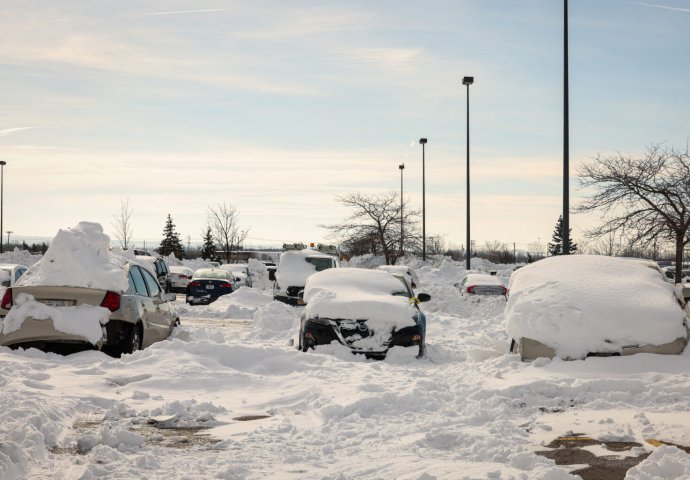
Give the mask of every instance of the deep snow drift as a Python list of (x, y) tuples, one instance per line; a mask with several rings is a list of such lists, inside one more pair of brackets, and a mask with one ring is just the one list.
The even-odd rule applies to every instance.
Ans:
[[(335, 480), (374, 479), (488, 479), (557, 480), (578, 478), (568, 473), (577, 467), (560, 467), (536, 453), (560, 435), (579, 433), (598, 439), (637, 441), (636, 452), (605, 452), (614, 456), (651, 452), (651, 456), (628, 472), (628, 480), (690, 478), (690, 456), (679, 449), (650, 440), (687, 445), (690, 433), (690, 354), (663, 356), (645, 354), (618, 358), (591, 358), (583, 361), (539, 360), (528, 364), (509, 354), (504, 319), (505, 299), (461, 298), (453, 285), (465, 272), (460, 264), (441, 259), (433, 265), (416, 264), (424, 289), (433, 299), (421, 306), (427, 314), (427, 358), (418, 361), (413, 350), (394, 348), (385, 361), (365, 360), (333, 345), (303, 354), (289, 344), (297, 330), (300, 309), (272, 301), (270, 294), (244, 288), (208, 306), (190, 307), (178, 301), (182, 323), (170, 340), (116, 360), (93, 350), (65, 357), (40, 352), (0, 350), (0, 479), (294, 479), (315, 478)], [(588, 448), (601, 455), (600, 446)]]

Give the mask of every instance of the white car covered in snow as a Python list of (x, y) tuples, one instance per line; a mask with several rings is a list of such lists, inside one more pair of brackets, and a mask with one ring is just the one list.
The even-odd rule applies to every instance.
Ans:
[(239, 286), (243, 286), (252, 287), (252, 278), (253, 276), (249, 269), (248, 264), (225, 264), (218, 267), (221, 269), (226, 270), (231, 272), (235, 278), (236, 284)]
[(680, 354), (688, 342), (688, 321), (683, 298), (678, 289), (665, 281), (658, 267), (651, 262), (611, 257), (586, 255), (570, 255), (549, 257), (524, 267), (512, 274), (510, 282), (510, 294), (505, 313), (507, 333), (511, 339), (511, 351), (520, 354), (523, 360), (545, 357), (567, 359), (581, 359), (591, 356), (613, 356), (640, 353)]
[(503, 283), (497, 276), (484, 273), (469, 273), (455, 286), (459, 288), (462, 295), (498, 296), (506, 297), (508, 290)]
[(416, 289), (420, 284), (419, 276), (415, 270), (408, 266), (404, 265), (383, 265), (376, 268), (391, 273), (395, 273), (403, 275), (407, 280), (413, 289)]
[(304, 290), (307, 279), (312, 275), (318, 272), (333, 268), (338, 267), (338, 262), (336, 258), (332, 256), (323, 254), (314, 250), (305, 249), (298, 251), (288, 251), (281, 254), (279, 264), (275, 274), (275, 279), (273, 289), (273, 295), (275, 300), (295, 305), (300, 302), (299, 293)]

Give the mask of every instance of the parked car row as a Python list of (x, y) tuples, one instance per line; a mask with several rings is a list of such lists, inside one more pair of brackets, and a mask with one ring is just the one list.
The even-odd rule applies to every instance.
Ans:
[[(126, 279), (124, 288), (108, 290), (81, 286), (56, 285), (51, 281), (42, 281), (41, 275), (36, 275), (38, 282), (29, 274), (41, 268), (40, 262), (31, 267), (26, 274), (5, 290), (0, 305), (6, 320), (0, 330), (0, 345), (15, 348), (19, 347), (28, 348), (33, 347), (49, 350), (67, 346), (97, 348), (116, 355), (131, 353), (168, 337), (173, 329), (179, 322), (179, 316), (171, 303), (176, 295), (165, 293), (158, 281), (146, 266), (133, 261), (121, 264), (119, 272)], [(110, 312), (102, 326), (79, 322), (82, 312), (91, 313), (94, 307), (101, 307)], [(84, 315), (83, 320), (91, 319)]]

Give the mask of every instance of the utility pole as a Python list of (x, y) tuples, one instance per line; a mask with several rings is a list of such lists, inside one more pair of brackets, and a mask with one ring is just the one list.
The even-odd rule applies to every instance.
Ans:
[(9, 248), (10, 240), (10, 234), (14, 232), (10, 230), (8, 230), (7, 232), (6, 230), (7, 236), (7, 242)]

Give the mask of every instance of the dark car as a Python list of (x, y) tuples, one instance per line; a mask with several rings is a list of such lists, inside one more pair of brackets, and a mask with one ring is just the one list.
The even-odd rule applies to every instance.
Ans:
[(330, 269), (314, 274), (307, 279), (304, 295), (306, 306), (302, 314), (298, 342), (299, 347), (303, 352), (316, 346), (337, 342), (350, 348), (353, 353), (363, 354), (370, 358), (384, 358), (390, 348), (395, 346), (418, 347), (418, 356), (422, 357), (425, 352), (426, 317), (418, 307), (418, 303), (428, 301), (431, 297), (423, 292), (415, 296), (408, 281), (401, 275), (378, 270), (347, 268), (343, 269)]
[(236, 289), (235, 285), (233, 273), (229, 271), (220, 269), (198, 269), (194, 274), (186, 289), (186, 302), (191, 305), (209, 304), (217, 300), (220, 296), (232, 293)]

